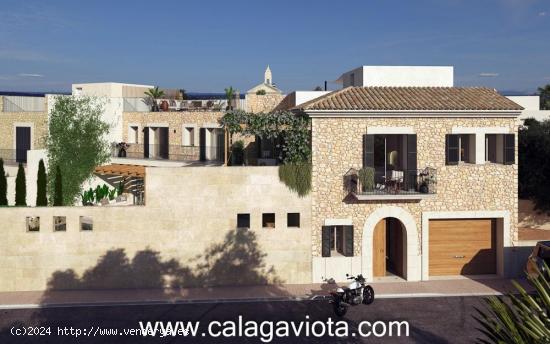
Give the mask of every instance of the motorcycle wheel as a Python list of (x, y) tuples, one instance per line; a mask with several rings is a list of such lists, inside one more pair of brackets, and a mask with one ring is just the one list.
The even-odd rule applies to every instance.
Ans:
[(363, 303), (368, 305), (372, 303), (374, 300), (374, 296), (375, 296), (373, 288), (369, 285), (368, 285), (364, 288), (363, 293)]
[(334, 304), (333, 309), (334, 307), (334, 311), (337, 316), (341, 317), (345, 315), (347, 311), (347, 307), (343, 305), (339, 304)]

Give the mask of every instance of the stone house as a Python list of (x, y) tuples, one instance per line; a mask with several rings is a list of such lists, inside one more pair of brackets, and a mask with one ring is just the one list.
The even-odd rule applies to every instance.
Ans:
[(362, 274), (368, 279), (401, 279), (415, 281), (450, 275), (505, 275), (510, 274), (511, 248), (517, 241), (518, 174), (517, 157), (517, 118), (523, 110), (520, 106), (491, 89), (477, 88), (401, 86), (402, 87), (350, 86), (299, 105), (294, 110), (306, 113), (312, 121), (312, 281), (320, 282), (327, 277), (344, 280), (344, 273)]

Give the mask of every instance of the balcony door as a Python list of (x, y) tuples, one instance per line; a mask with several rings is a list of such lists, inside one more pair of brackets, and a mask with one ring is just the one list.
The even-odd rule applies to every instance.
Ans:
[(370, 167), (375, 169), (375, 183), (379, 184), (383, 184), (385, 179), (391, 177), (393, 171), (403, 171), (406, 179), (410, 173), (416, 176), (417, 164), (417, 142), (415, 134), (404, 134), (370, 135), (366, 134), (363, 139), (364, 147), (363, 167)]
[(31, 149), (31, 127), (16, 127), (16, 161), (19, 163), (27, 163), (27, 151)]

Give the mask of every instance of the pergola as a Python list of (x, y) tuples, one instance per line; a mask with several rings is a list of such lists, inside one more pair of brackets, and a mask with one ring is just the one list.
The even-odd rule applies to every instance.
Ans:
[(95, 168), (94, 172), (97, 174), (106, 175), (116, 175), (125, 177), (129, 177), (144, 178), (145, 176), (145, 166), (137, 165), (113, 164), (108, 165), (100, 166)]

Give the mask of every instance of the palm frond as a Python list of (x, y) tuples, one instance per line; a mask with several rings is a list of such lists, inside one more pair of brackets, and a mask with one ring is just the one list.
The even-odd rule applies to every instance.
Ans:
[[(550, 284), (546, 278), (546, 272), (537, 271), (535, 275), (528, 277), (528, 281), (535, 291), (533, 294), (529, 293), (517, 281), (512, 282), (518, 294), (510, 294), (502, 298), (492, 296), (485, 299), (487, 310), (475, 308), (477, 315), (472, 316), (482, 327), (477, 329), (487, 338), (478, 338), (478, 343), (550, 343), (550, 320), (549, 316), (550, 306)], [(548, 271), (548, 267), (544, 264), (544, 271)]]

